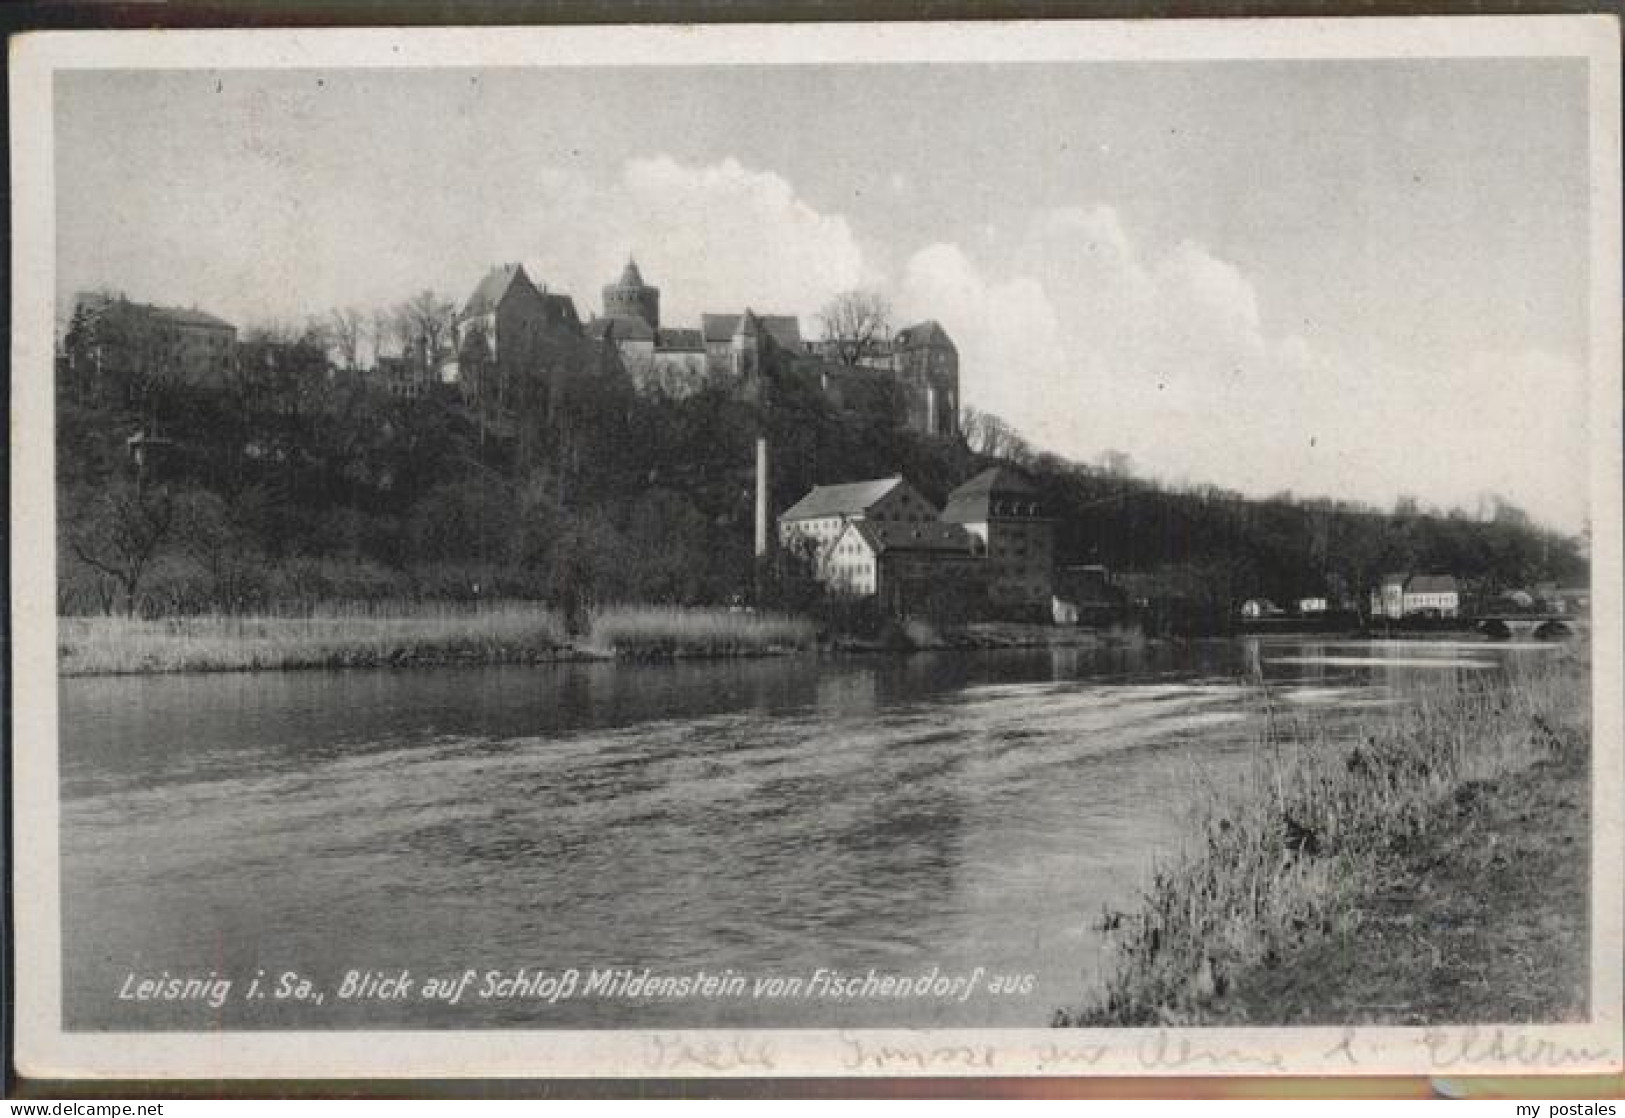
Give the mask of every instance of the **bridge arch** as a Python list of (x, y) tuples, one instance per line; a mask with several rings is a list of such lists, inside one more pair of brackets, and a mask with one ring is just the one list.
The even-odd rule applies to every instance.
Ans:
[(1492, 640), (1497, 641), (1509, 640), (1512, 635), (1511, 627), (1503, 620), (1496, 618), (1490, 618), (1479, 622), (1477, 626), (1478, 630)]

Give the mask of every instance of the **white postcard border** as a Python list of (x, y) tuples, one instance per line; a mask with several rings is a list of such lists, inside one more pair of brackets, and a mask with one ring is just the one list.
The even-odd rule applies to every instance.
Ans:
[[(1623, 1062), (1622, 963), (1625, 740), (1622, 693), (1620, 145), (1618, 23), (1608, 16), (1385, 19), (797, 25), (34, 33), (11, 42), (13, 210), (12, 463), (13, 755), (18, 1069), (27, 1076), (51, 1078), (300, 1078), (586, 1076), (740, 1076), (1576, 1074), (1617, 1070)], [(1444, 1028), (1100, 1030), (811, 1030), (90, 1033), (62, 1031), (58, 816), (53, 420), (51, 379), (55, 258), (52, 79), (58, 69), (95, 69), (803, 64), (808, 63), (1527, 57), (1586, 57), (1590, 74), (1592, 280), (1591, 417), (1594, 667), (1592, 1020), (1588, 1025)]]

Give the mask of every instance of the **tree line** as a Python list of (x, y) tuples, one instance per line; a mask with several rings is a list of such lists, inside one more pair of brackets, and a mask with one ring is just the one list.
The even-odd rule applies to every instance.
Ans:
[[(769, 361), (756, 394), (711, 384), (689, 395), (636, 389), (609, 346), (573, 345), (552, 356), (545, 391), (518, 391), (497, 407), (452, 385), (432, 384), (421, 397), (398, 398), (360, 367), (362, 316), (335, 314), (312, 329), (245, 334), (243, 349), (275, 358), (242, 362), (234, 375), (189, 384), (161, 368), (106, 368), (89, 361), (70, 328), (57, 374), (58, 608), (65, 613), (298, 610), (333, 600), (470, 600), (511, 596), (554, 601), (572, 615), (606, 602), (805, 604), (806, 572), (757, 564), (752, 552), (753, 442), (762, 433), (772, 446), (771, 507), (782, 511), (814, 485), (901, 473), (940, 506), (952, 489), (992, 462), (1014, 463), (1032, 477), (1056, 521), (1057, 555), (1065, 562), (1101, 564), (1142, 595), (1184, 600), (1218, 613), (1251, 596), (1359, 596), (1389, 571), (1453, 573), (1482, 595), (1547, 580), (1584, 581), (1583, 543), (1543, 529), (1503, 502), (1491, 519), (1282, 496), (1259, 501), (1212, 488), (1173, 489), (1132, 475), (1119, 455), (1086, 465), (1034, 450), (997, 417), (966, 411), (961, 439), (928, 438), (908, 430), (901, 396), (879, 392), (859, 409), (839, 408), (789, 361)], [(448, 301), (424, 294), (423, 317), (444, 325)], [(423, 336), (421, 319), (395, 336)]]

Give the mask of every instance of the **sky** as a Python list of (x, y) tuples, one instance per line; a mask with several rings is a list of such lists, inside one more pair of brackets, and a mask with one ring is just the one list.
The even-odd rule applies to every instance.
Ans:
[(839, 290), (873, 287), (892, 302), (895, 326), (934, 317), (959, 345), (963, 402), (1001, 415), (1037, 446), (1088, 463), (1117, 450), (1145, 477), (1265, 495), (1285, 491), (1389, 505), (1401, 496), (1476, 514), (1498, 493), (1554, 528), (1579, 532), (1587, 518), (1588, 170), (1585, 62), (1566, 59), (1393, 60), (283, 71), (64, 71), (55, 80), (58, 297), (109, 286), (142, 301), (202, 307), (242, 326), (399, 302), (427, 287), (463, 301), (488, 266), (513, 260), (590, 315), (630, 254), (661, 292), (663, 325), (696, 325), (702, 311), (797, 313), (813, 335), (819, 308)]

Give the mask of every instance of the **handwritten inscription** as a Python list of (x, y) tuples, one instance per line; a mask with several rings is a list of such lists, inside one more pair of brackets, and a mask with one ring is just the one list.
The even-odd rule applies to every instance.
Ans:
[(1272, 1071), (1286, 1071), (1286, 1063), (1281, 1053), (1266, 1049), (1252, 1050), (1229, 1046), (1209, 1045), (1188, 1035), (1159, 1030), (1137, 1046), (1136, 1055), (1142, 1067), (1151, 1070), (1228, 1069)]
[(726, 1073), (741, 1071), (768, 1072), (775, 1070), (774, 1052), (770, 1042), (757, 1035), (739, 1035), (698, 1039), (671, 1034), (654, 1034), (647, 1039), (645, 1064), (650, 1072), (673, 1072), (692, 1071)]
[(1555, 1069), (1603, 1064), (1613, 1056), (1608, 1049), (1564, 1045), (1516, 1030), (1497, 1027), (1490, 1029), (1471, 1026), (1460, 1030), (1428, 1030), (1423, 1038), (1434, 1069), (1512, 1064), (1528, 1068)]
[(1112, 1050), (1107, 1044), (1060, 1044), (1051, 1042), (1037, 1046), (1033, 1051), (1034, 1060), (1040, 1070), (1045, 1071), (1096, 1067)]
[(1322, 1054), (1322, 1059), (1328, 1061), (1345, 1061), (1350, 1068), (1360, 1066), (1360, 1060), (1356, 1050), (1358, 1035), (1356, 1029), (1351, 1026), (1345, 1026), (1342, 1031), (1339, 1040)]
[(996, 1046), (989, 1044), (947, 1044), (926, 1039), (916, 1043), (903, 1039), (888, 1039), (883, 1042), (871, 1041), (842, 1032), (840, 1039), (844, 1049), (842, 1059), (844, 1067), (852, 1071), (869, 1070), (904, 1072), (952, 1071), (957, 1070), (993, 1071), (998, 1062)]

